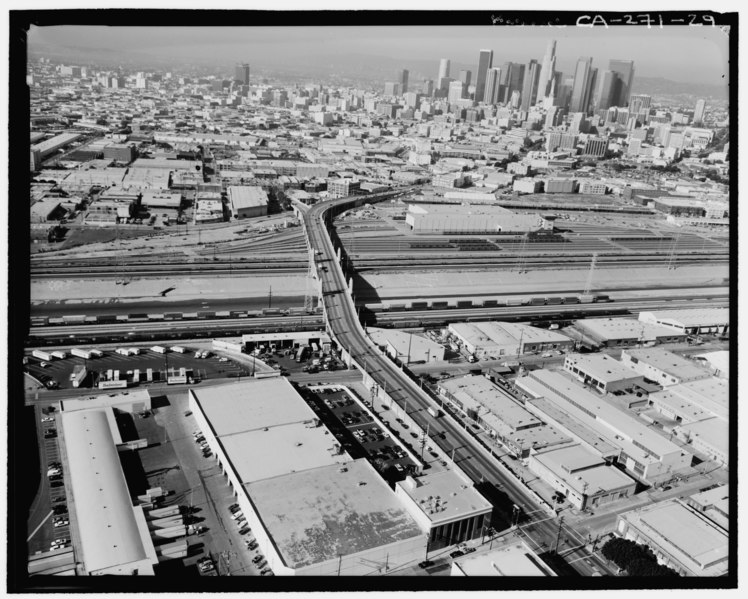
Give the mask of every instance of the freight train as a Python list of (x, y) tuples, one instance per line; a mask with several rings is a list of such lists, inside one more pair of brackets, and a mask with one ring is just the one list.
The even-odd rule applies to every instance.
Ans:
[(562, 305), (582, 304), (611, 302), (610, 296), (603, 294), (579, 294), (570, 296), (516, 296), (474, 301), (457, 299), (449, 300), (433, 300), (429, 301), (415, 300), (408, 302), (385, 302), (366, 305), (373, 312), (391, 312), (414, 310), (435, 310), (496, 307), (527, 306)]
[(66, 315), (61, 317), (35, 316), (30, 317), (30, 325), (33, 327), (63, 325), (107, 324), (174, 321), (189, 320), (207, 320), (268, 317), (283, 316), (301, 316), (309, 314), (304, 308), (292, 308), (288, 309), (268, 308), (268, 309), (249, 311), (203, 311), (186, 313), (182, 312), (156, 313), (106, 314), (90, 316), (86, 315)]

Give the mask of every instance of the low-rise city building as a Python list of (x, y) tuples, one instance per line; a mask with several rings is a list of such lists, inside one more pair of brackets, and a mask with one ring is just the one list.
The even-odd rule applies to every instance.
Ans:
[(466, 323), (453, 323), (448, 326), (447, 331), (470, 354), (479, 359), (497, 359), (528, 353), (544, 352), (551, 350), (567, 351), (573, 349), (574, 343), (569, 337), (557, 332), (516, 323), (493, 321), (481, 321)]
[(580, 510), (597, 508), (607, 503), (633, 496), (636, 488), (636, 481), (581, 445), (575, 444), (532, 453), (529, 457), (528, 464), (529, 469), (560, 493), (575, 507)]
[(688, 335), (699, 334), (726, 334), (729, 327), (729, 308), (700, 308), (698, 309), (682, 309), (648, 312), (640, 312), (639, 317), (640, 321), (664, 326)]
[(564, 369), (584, 384), (602, 393), (613, 393), (626, 390), (631, 390), (643, 383), (644, 376), (635, 373), (623, 363), (605, 354), (574, 354), (565, 356)]
[(496, 576), (529, 577), (556, 576), (555, 572), (522, 540), (518, 541), (484, 552), (453, 561), (450, 572), (450, 576)]
[(622, 350), (620, 363), (650, 380), (664, 387), (701, 379), (709, 377), (710, 373), (694, 361), (682, 357), (668, 350), (660, 348), (632, 349)]
[(682, 576), (721, 576), (727, 572), (728, 560), (728, 538), (726, 532), (700, 512), (677, 500), (671, 500), (619, 514), (615, 532), (622, 537), (650, 547), (660, 563), (674, 569)]
[(440, 381), (438, 388), (439, 394), (467, 418), (484, 428), (496, 441), (502, 443), (515, 457), (526, 458), (532, 452), (569, 443), (571, 439), (552, 427), (547, 426), (505, 391), (485, 377), (469, 375)]
[(630, 475), (649, 484), (670, 478), (673, 474), (687, 470), (691, 466), (692, 456), (659, 432), (652, 429), (645, 422), (634, 417), (597, 394), (587, 391), (564, 373), (545, 370), (537, 370), (517, 379), (516, 386), (523, 394), (528, 409), (539, 418), (568, 434), (602, 456), (609, 455), (610, 446), (617, 448), (616, 460)]
[(228, 186), (227, 193), (231, 207), (232, 217), (235, 219), (249, 218), (263, 216), (267, 215), (268, 205), (268, 197), (265, 191), (261, 187), (241, 186)]

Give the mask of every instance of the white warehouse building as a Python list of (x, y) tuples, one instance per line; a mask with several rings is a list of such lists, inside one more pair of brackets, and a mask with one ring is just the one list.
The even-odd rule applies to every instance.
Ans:
[(348, 455), (286, 379), (276, 378), (188, 391), (190, 407), (229, 484), (269, 566), (276, 575), (375, 575), (422, 559), (426, 551), (427, 535), (392, 490), (365, 459), (354, 460)]
[(507, 209), (498, 206), (484, 205), (432, 205), (410, 204), (406, 216), (406, 222), (415, 233), (446, 232), (460, 233), (469, 232), (483, 233), (510, 232), (525, 233), (541, 229), (543, 225), (539, 216), (533, 215), (517, 214)]
[(261, 187), (249, 186), (229, 186), (227, 191), (231, 207), (232, 217), (236, 219), (264, 216), (267, 214), (268, 206), (268, 197), (265, 191)]

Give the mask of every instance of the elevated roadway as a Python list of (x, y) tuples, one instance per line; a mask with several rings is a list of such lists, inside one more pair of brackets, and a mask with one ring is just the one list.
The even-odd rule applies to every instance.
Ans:
[[(337, 250), (327, 230), (335, 213), (350, 207), (382, 200), (400, 194), (393, 192), (376, 197), (346, 198), (315, 205), (304, 216), (304, 224), (311, 250), (318, 263), (317, 270), (321, 283), (324, 312), (330, 333), (351, 363), (364, 371), (364, 376), (402, 407), (423, 430), (428, 430), (432, 441), (440, 446), (443, 451), (450, 453), (457, 464), (476, 484), (490, 483), (499, 488), (532, 520), (532, 536), (538, 547), (552, 547), (558, 532), (556, 518), (547, 516), (541, 506), (534, 501), (521, 482), (510, 476), (496, 460), (482, 448), (472, 436), (450, 417), (434, 418), (427, 412), (428, 408), (436, 405), (419, 387), (373, 345), (360, 324), (355, 306), (349, 293), (345, 275), (337, 260)], [(576, 570), (582, 574), (591, 576), (595, 570), (608, 572), (606, 565), (594, 554), (588, 554), (584, 546), (579, 546), (581, 560), (575, 561)]]

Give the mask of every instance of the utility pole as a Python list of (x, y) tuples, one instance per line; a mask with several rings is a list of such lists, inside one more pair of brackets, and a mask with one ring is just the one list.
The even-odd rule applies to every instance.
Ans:
[(593, 281), (593, 277), (598, 255), (596, 251), (592, 256), (592, 260), (589, 271), (588, 276), (583, 294), (584, 295), (588, 295), (591, 291)]
[(558, 548), (560, 540), (561, 533), (564, 520), (564, 515), (559, 518), (557, 534), (554, 546), (553, 552), (554, 554), (558, 554)]
[(268, 308), (271, 308), (272, 304), (272, 286), (269, 287), (268, 300)]
[(422, 433), (421, 442), (421, 459), (423, 462), (423, 456), (425, 451), (426, 441), (429, 435), (430, 427), (430, 422), (427, 422), (427, 427), (426, 431), (423, 435)]

